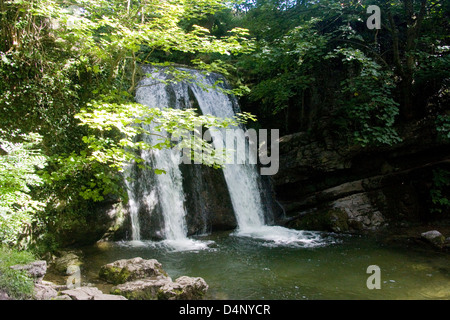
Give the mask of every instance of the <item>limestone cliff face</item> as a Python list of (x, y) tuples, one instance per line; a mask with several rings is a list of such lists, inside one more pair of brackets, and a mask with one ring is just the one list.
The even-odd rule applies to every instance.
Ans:
[[(435, 218), (430, 212), (431, 203), (430, 190), (433, 185), (433, 169), (450, 169), (450, 144), (437, 138), (432, 121), (423, 121), (410, 125), (401, 134), (404, 142), (394, 146), (365, 148), (349, 145), (328, 133), (324, 133), (320, 136), (312, 137), (302, 132), (280, 138), (280, 170), (273, 179), (278, 199), (285, 209), (286, 217), (283, 223), (293, 228), (347, 232), (376, 231), (388, 226), (409, 222), (422, 222)], [(443, 213), (440, 217), (448, 217), (448, 213)]]

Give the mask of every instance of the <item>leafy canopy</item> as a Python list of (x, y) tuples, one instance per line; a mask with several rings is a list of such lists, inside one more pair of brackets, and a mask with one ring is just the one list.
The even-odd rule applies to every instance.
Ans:
[[(139, 152), (143, 149), (172, 147), (170, 137), (178, 130), (189, 130), (199, 122), (212, 126), (227, 126), (243, 119), (219, 119), (208, 115), (200, 116), (192, 110), (170, 110), (163, 106), (145, 107), (134, 102), (134, 92), (139, 81), (144, 76), (141, 67), (144, 63), (166, 67), (181, 56), (190, 64), (199, 66), (207, 72), (232, 70), (229, 64), (204, 58), (210, 55), (230, 57), (251, 52), (254, 47), (246, 29), (234, 28), (216, 36), (197, 22), (208, 16), (229, 8), (228, 4), (218, 0), (144, 0), (140, 1), (96, 0), (61, 1), (57, 0), (22, 0), (17, 1), (0, 1), (0, 119), (2, 152), (0, 169), (1, 195), (1, 238), (7, 242), (17, 242), (26, 225), (36, 227), (43, 222), (55, 235), (74, 223), (83, 226), (92, 207), (92, 202), (104, 200), (107, 195), (124, 195), (119, 172), (126, 161), (139, 161)], [(135, 139), (141, 133), (158, 134), (162, 140), (156, 145), (149, 145)], [(205, 164), (218, 167), (212, 152), (210, 158), (204, 156)], [(152, 122), (157, 128), (145, 131), (139, 124)], [(198, 147), (209, 148), (205, 141), (189, 141)], [(178, 73), (173, 79), (186, 81), (187, 74)], [(152, 168), (162, 174), (165, 168)]]

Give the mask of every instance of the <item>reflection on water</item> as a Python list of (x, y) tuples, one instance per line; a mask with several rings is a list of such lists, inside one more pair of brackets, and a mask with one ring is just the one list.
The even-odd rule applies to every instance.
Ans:
[[(173, 279), (183, 275), (203, 277), (210, 287), (206, 299), (368, 299), (450, 299), (450, 269), (448, 253), (406, 247), (400, 244), (387, 246), (372, 239), (360, 236), (346, 236), (330, 234), (304, 233), (303, 241), (283, 242), (277, 237), (268, 239), (262, 236), (234, 233), (218, 233), (209, 236), (201, 237), (186, 243), (156, 242), (147, 241), (114, 243), (84, 249), (86, 263), (81, 267), (84, 280), (98, 285), (97, 273), (101, 265), (120, 259), (127, 259), (139, 256), (146, 259), (154, 258), (161, 262), (164, 268)], [(381, 270), (381, 290), (369, 290), (366, 285), (366, 281), (369, 276), (366, 272), (369, 265), (378, 265)]]

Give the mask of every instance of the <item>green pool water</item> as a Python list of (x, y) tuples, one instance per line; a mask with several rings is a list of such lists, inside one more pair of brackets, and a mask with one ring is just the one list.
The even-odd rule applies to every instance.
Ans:
[[(137, 257), (157, 259), (172, 279), (183, 275), (204, 278), (210, 287), (205, 299), (238, 300), (243, 299), (258, 300), (351, 299), (450, 299), (450, 254), (433, 249), (399, 243), (385, 244), (371, 237), (328, 234), (321, 234), (321, 243), (316, 246), (295, 246), (275, 244), (269, 241), (245, 237), (236, 236), (231, 233), (218, 233), (196, 239), (200, 242), (209, 244), (202, 249), (178, 251), (154, 242), (143, 242), (138, 244), (130, 242), (119, 242), (106, 245), (84, 248), (85, 262), (82, 268), (83, 280), (94, 284), (107, 291), (109, 287), (101, 284), (97, 276), (100, 266), (117, 260)], [(366, 269), (371, 265), (379, 266), (381, 288), (369, 290), (366, 283), (369, 276)]]

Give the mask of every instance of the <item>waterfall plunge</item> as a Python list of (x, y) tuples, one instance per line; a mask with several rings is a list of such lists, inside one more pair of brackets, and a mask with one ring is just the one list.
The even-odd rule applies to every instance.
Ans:
[[(138, 213), (143, 201), (147, 209), (151, 211), (158, 205), (163, 215), (164, 225), (161, 235), (165, 241), (178, 249), (194, 249), (203, 248), (209, 244), (187, 238), (185, 199), (182, 182), (182, 175), (179, 167), (180, 153), (174, 150), (153, 150), (142, 154), (143, 158), (154, 168), (164, 169), (167, 173), (162, 175), (152, 175), (143, 179), (144, 183), (127, 182), (132, 226), (132, 238), (136, 241), (140, 241), (140, 229)], [(320, 237), (316, 233), (293, 230), (275, 226), (268, 226), (265, 221), (266, 211), (262, 204), (260, 178), (255, 165), (228, 164), (222, 169), (238, 225), (235, 235), (262, 239), (274, 244), (299, 244), (303, 246), (317, 245), (320, 241)], [(168, 107), (180, 109), (193, 107), (189, 92), (193, 94), (202, 113), (224, 118), (232, 118), (239, 109), (236, 99), (218, 90), (205, 90), (204, 86), (212, 88), (219, 77), (215, 75), (206, 76), (196, 70), (184, 69), (180, 70), (190, 73), (196, 81), (191, 82), (181, 82), (166, 84), (160, 81), (169, 79), (167, 75), (160, 69), (143, 68), (153, 76), (142, 80), (137, 88), (136, 101), (150, 107)], [(222, 140), (224, 145), (228, 148), (220, 131), (212, 131), (213, 142)], [(157, 138), (149, 135), (142, 138), (152, 144), (157, 144)], [(126, 171), (131, 178), (132, 167), (130, 167)], [(243, 130), (235, 133), (243, 135)], [(238, 139), (245, 139), (242, 135)]]
[[(175, 150), (164, 149), (160, 150), (154, 150), (142, 152), (141, 156), (151, 168), (166, 170), (165, 174), (156, 174), (147, 172), (140, 177), (141, 183), (137, 184), (132, 180), (137, 178), (132, 176), (133, 165), (129, 166), (126, 171), (127, 185), (132, 231), (132, 240), (138, 243), (141, 239), (139, 217), (138, 212), (143, 204), (150, 215), (158, 204), (163, 216), (163, 227), (159, 234), (169, 246), (179, 250), (201, 249), (207, 246), (208, 242), (195, 241), (187, 237), (186, 212), (184, 205), (185, 201), (182, 182), (182, 176), (179, 166), (180, 154)], [(141, 82), (136, 94), (136, 101), (150, 107), (166, 107), (181, 108), (189, 102), (186, 100), (188, 96), (184, 94), (183, 85), (173, 87), (176, 91), (175, 95), (179, 103), (173, 104), (167, 90), (167, 86), (158, 81), (147, 78)], [(160, 142), (158, 136), (146, 135), (142, 139), (151, 146)], [(153, 125), (147, 125), (147, 130), (151, 132)], [(143, 190), (135, 190), (139, 187)]]

